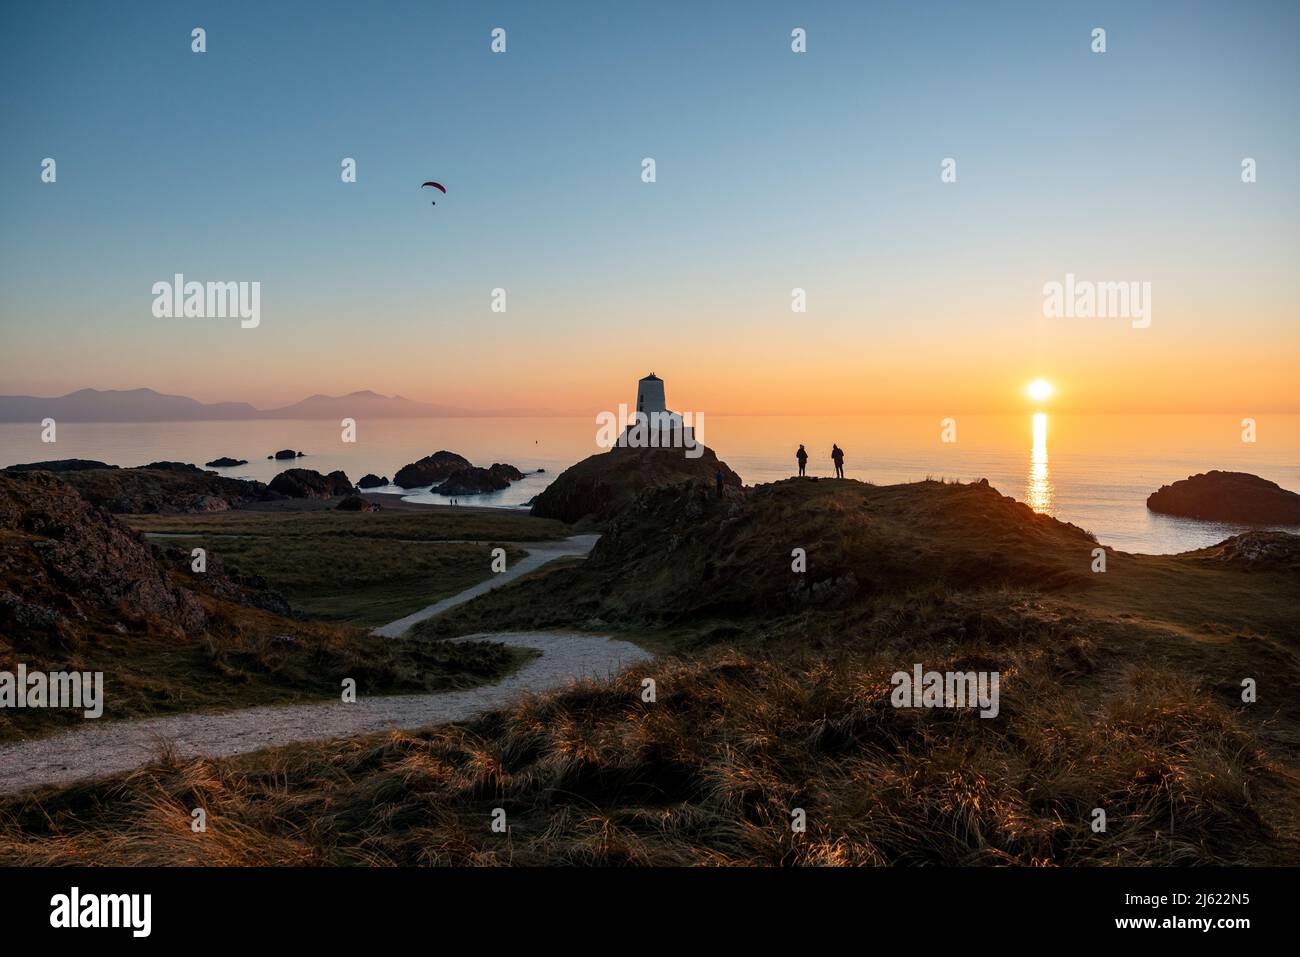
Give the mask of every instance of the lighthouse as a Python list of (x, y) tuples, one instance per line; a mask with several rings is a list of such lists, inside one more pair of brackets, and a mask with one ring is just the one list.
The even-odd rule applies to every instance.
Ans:
[(680, 448), (686, 450), (687, 458), (697, 458), (704, 450), (696, 440), (694, 428), (679, 414), (666, 408), (664, 381), (652, 372), (637, 382), (636, 399), (632, 420), (624, 429), (616, 444), (620, 447)]
[(638, 381), (636, 411), (648, 416), (657, 413), (662, 414), (667, 413), (663, 381), (652, 372)]

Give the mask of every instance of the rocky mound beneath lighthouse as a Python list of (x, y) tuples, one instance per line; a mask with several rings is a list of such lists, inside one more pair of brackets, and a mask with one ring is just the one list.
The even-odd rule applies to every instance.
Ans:
[(601, 524), (618, 514), (647, 489), (695, 483), (713, 489), (718, 471), (722, 471), (724, 487), (741, 488), (741, 477), (706, 446), (699, 458), (688, 458), (682, 448), (617, 448), (593, 455), (562, 472), (550, 486), (537, 496), (531, 511), (534, 516), (558, 519), (570, 523), (582, 521)]

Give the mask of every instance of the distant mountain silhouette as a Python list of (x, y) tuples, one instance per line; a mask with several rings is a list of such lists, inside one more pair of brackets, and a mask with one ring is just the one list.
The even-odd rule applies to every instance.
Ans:
[(0, 422), (25, 422), (38, 423), (47, 416), (59, 421), (86, 422), (182, 421), (257, 418), (260, 413), (251, 404), (234, 402), (205, 404), (188, 397), (162, 394), (150, 389), (118, 390), (83, 389), (63, 396), (50, 398), (26, 396), (0, 396)]
[(419, 402), (399, 396), (385, 396), (369, 390), (364, 390), (341, 396), (314, 395), (291, 405), (261, 412), (259, 418), (333, 418), (341, 416), (364, 417), (430, 417), (472, 415), (471, 411), (455, 407)]
[(188, 397), (162, 394), (151, 389), (117, 390), (83, 389), (63, 396), (46, 398), (30, 396), (0, 396), (0, 422), (38, 423), (47, 417), (66, 422), (121, 422), (339, 418), (343, 417), (390, 418), (431, 417), (502, 413), (486, 413), (410, 400), (400, 396), (386, 396), (367, 390), (340, 396), (315, 395), (291, 405), (262, 411), (245, 402), (203, 403)]

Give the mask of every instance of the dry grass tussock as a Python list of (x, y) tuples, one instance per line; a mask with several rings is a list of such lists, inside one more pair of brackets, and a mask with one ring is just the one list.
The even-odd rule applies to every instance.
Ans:
[[(987, 621), (979, 638), (954, 636), (933, 613), (878, 615), (859, 640), (833, 644), (816, 638), (803, 647), (725, 648), (640, 666), (606, 683), (589, 682), (527, 701), (471, 724), (262, 753), (232, 762), (166, 760), (119, 780), (0, 804), (0, 861), (10, 864), (92, 863), (501, 865), (505, 864), (672, 865), (1005, 864), (1027, 865), (1272, 864), (1300, 860), (1300, 790), (1293, 772), (1269, 752), (1252, 717), (1192, 677), (1069, 631), (1028, 609)], [(914, 651), (927, 668), (952, 671), (996, 666), (1002, 674), (1000, 718), (983, 720), (973, 711), (895, 709), (889, 703), (890, 677)], [(493, 809), (505, 809), (510, 833), (491, 831)], [(191, 831), (191, 810), (206, 809), (207, 833)], [(641, 701), (644, 677), (655, 678), (657, 702)], [(806, 834), (791, 830), (791, 811), (806, 811)], [(1106, 809), (1107, 830), (1092, 832), (1092, 811)]]

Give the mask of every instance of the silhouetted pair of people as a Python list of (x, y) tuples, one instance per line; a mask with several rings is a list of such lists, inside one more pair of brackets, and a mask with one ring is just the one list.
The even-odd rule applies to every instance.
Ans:
[[(843, 450), (839, 448), (837, 444), (833, 444), (831, 456), (834, 464), (836, 478), (844, 478), (844, 472), (843, 468), (844, 454)], [(808, 454), (802, 443), (798, 449), (796, 456), (798, 467), (798, 475), (801, 477), (805, 476)]]

